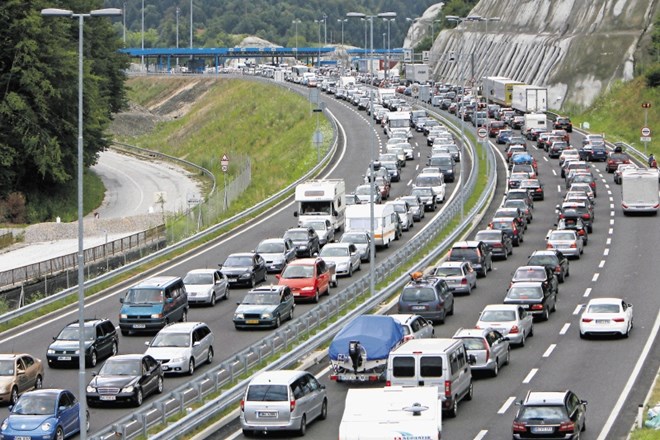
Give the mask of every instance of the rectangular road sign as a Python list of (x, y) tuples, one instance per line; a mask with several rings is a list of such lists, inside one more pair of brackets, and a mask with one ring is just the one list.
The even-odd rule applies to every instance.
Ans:
[(641, 136), (640, 139), (641, 142), (651, 142), (652, 138), (649, 136)]

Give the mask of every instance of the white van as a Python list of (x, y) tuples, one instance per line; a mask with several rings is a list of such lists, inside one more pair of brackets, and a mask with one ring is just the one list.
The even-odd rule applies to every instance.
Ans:
[(349, 389), (346, 396), (344, 413), (339, 428), (339, 440), (385, 440), (414, 439), (435, 440), (441, 438), (442, 424), (442, 406), (435, 391), (428, 387), (387, 387), (376, 389)]
[(444, 175), (441, 173), (420, 173), (413, 182), (413, 188), (418, 187), (431, 187), (436, 195), (436, 203), (444, 203), (446, 196), (446, 186), (444, 180)]
[(450, 417), (455, 417), (457, 413), (458, 402), (463, 399), (471, 400), (473, 396), (473, 388), (471, 371), (466, 351), (463, 342), (453, 339), (439, 338), (435, 339), (412, 339), (391, 352), (388, 358), (386, 373), (386, 386), (420, 387), (433, 387), (442, 403), (442, 407)]
[(625, 169), (621, 175), (622, 197), (621, 203), (624, 215), (631, 213), (647, 213), (656, 215), (660, 206), (659, 193), (658, 172), (654, 169)]
[[(390, 242), (396, 240), (396, 222), (398, 221), (397, 214), (392, 205), (382, 204), (374, 204), (374, 240), (376, 245), (380, 246), (389, 247)], [(346, 225), (345, 232), (353, 231), (370, 232), (371, 224), (371, 210), (369, 202), (362, 204), (352, 205), (346, 206)]]

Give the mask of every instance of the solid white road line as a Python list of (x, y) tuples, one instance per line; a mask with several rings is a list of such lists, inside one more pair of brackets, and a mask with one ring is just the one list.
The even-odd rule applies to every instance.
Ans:
[(486, 430), (482, 430), (475, 436), (474, 440), (481, 440), (487, 435), (488, 431)]
[(592, 282), (596, 282), (597, 281), (599, 277), (599, 273), (595, 273), (592, 278)]
[(497, 414), (504, 414), (513, 403), (515, 401), (516, 397), (514, 396), (510, 396), (504, 403), (497, 412)]
[(531, 370), (522, 382), (522, 383), (526, 384), (530, 383), (533, 378), (538, 371), (538, 368), (535, 368)]
[(598, 440), (605, 440), (608, 438), (609, 432), (626, 400), (643, 366), (655, 340), (660, 326), (660, 310), (656, 317), (655, 323), (643, 349), (631, 374), (615, 405), (610, 414), (597, 439)]
[(544, 354), (541, 356), (545, 358), (549, 357), (556, 347), (556, 344), (551, 344), (548, 348), (544, 353)]
[(590, 287), (586, 289), (583, 295), (583, 297), (589, 297), (590, 294), (592, 290), (592, 288)]
[(582, 304), (578, 304), (574, 310), (572, 314), (575, 315), (579, 314), (583, 306)]
[(561, 335), (565, 335), (570, 327), (571, 324), (569, 323), (565, 323), (561, 330), (560, 330), (559, 334)]

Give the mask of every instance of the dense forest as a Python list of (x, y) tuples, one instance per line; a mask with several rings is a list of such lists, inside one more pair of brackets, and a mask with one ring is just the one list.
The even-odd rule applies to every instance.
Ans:
[[(285, 47), (296, 47), (296, 30), (298, 39), (298, 47), (317, 46), (320, 39), (322, 44), (340, 44), (342, 40), (342, 23), (345, 44), (360, 47), (364, 45), (366, 23), (357, 18), (346, 19), (346, 12), (361, 12), (367, 14), (377, 14), (383, 12), (397, 12), (397, 17), (390, 25), (390, 43), (392, 47), (401, 47), (410, 23), (406, 18), (414, 19), (421, 15), (431, 5), (440, 1), (428, 0), (402, 1), (388, 0), (172, 0), (144, 0), (144, 11), (145, 47), (175, 47), (177, 31), (177, 8), (179, 23), (178, 30), (180, 47), (190, 47), (190, 8), (193, 7), (193, 46), (198, 47), (232, 47), (240, 42), (247, 35), (256, 36)], [(126, 47), (140, 47), (142, 35), (142, 3), (135, 0), (104, 0), (107, 7), (126, 8)], [(374, 23), (374, 47), (380, 47), (383, 43), (382, 33), (387, 32), (387, 23), (377, 19)], [(123, 23), (114, 23), (119, 32), (123, 34)]]

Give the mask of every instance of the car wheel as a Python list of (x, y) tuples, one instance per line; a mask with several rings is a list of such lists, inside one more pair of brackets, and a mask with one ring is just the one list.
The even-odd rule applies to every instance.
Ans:
[(447, 314), (446, 311), (443, 310), (443, 314), (441, 319), (438, 320), (439, 325), (440, 324), (444, 324), (445, 323), (445, 319)]
[(89, 412), (90, 411), (86, 410), (86, 415), (85, 424), (86, 432), (88, 432), (90, 428), (91, 424), (90, 421), (90, 417)]
[(251, 430), (243, 429), (242, 432), (244, 437), (249, 438), (251, 438), (253, 435), (253, 431)]
[(325, 420), (327, 417), (328, 410), (327, 409), (327, 400), (324, 399), (323, 404), (322, 402), (321, 414), (319, 415), (319, 419), (321, 420)]
[(580, 339), (586, 339), (586, 334), (585, 334), (580, 331), (579, 335)]
[(546, 306), (544, 309), (544, 311), (542, 316), (542, 320), (544, 321), (547, 321), (549, 318), (549, 310)]
[(121, 329), (121, 333), (123, 336), (127, 336), (129, 335), (129, 331), (127, 330)]
[(298, 430), (298, 435), (301, 436), (305, 436), (306, 432), (306, 416), (304, 413), (301, 419), (300, 426)]
[[(520, 347), (524, 347), (526, 342), (526, 338), (524, 332), (522, 334), (521, 340), (519, 345)], [(531, 336), (531, 331), (530, 334)]]
[(314, 303), (318, 303), (319, 301), (319, 291), (317, 287), (317, 291), (316, 289), (315, 294), (313, 300)]
[(35, 381), (34, 389), (41, 389), (43, 386), (43, 380), (41, 376), (39, 375), (38, 375)]
[(89, 364), (92, 368), (96, 366), (97, 364), (97, 354), (95, 350), (92, 350)]
[(447, 314), (451, 316), (452, 315), (454, 315), (455, 300), (454, 302), (453, 300), (451, 308), (448, 312)]
[(458, 401), (458, 400), (457, 396), (454, 396), (454, 397), (451, 408), (450, 409), (448, 412), (448, 416), (451, 418), (453, 418), (457, 417)]
[(136, 393), (135, 400), (135, 405), (139, 407), (140, 406), (142, 405), (143, 401), (143, 394), (141, 389), (138, 389)]
[(274, 328), (279, 328), (281, 324), (281, 320), (279, 315), (278, 315), (275, 320), (274, 324)]
[(159, 376), (157, 382), (157, 386), (156, 391), (159, 395), (160, 394), (163, 392), (164, 388), (164, 381), (162, 376)]
[(530, 330), (528, 334), (529, 337), (533, 337), (534, 335), (534, 327), (532, 323), (532, 327), (531, 325)]
[(359, 259), (358, 264), (356, 271), (360, 271), (361, 269), (361, 259), (360, 261)]
[(115, 356), (118, 352), (118, 346), (117, 342), (113, 342), (111, 352), (111, 356)]
[(510, 363), (510, 358), (511, 352), (510, 348), (507, 348), (506, 356), (504, 361), (504, 365), (509, 365)]
[(207, 363), (210, 364), (212, 363), (214, 355), (214, 351), (212, 346), (210, 346), (207, 355)]
[(560, 273), (560, 276), (558, 276), (558, 282), (560, 283), (564, 283), (565, 279), (565, 275), (564, 273)]
[(183, 314), (182, 312), (181, 322), (187, 322), (187, 310), (184, 309)]
[(499, 373), (499, 359), (496, 358), (496, 360), (494, 368), (492, 372), (492, 376), (495, 377), (497, 377)]
[(209, 304), (211, 307), (215, 306), (216, 302), (216, 297), (214, 292), (211, 296)]
[(64, 437), (64, 432), (62, 427), (58, 426), (56, 429), (54, 440), (64, 440), (65, 436)]
[(192, 357), (189, 359), (188, 368), (188, 373), (189, 375), (193, 375), (195, 370), (195, 362), (193, 358)]
[(254, 274), (253, 274), (250, 279), (250, 280), (249, 284), (251, 288), (254, 288), (256, 285), (256, 278)]
[(10, 403), (11, 405), (15, 405), (18, 400), (19, 396), (18, 395), (18, 390), (16, 386), (13, 386), (10, 393)]
[(352, 277), (353, 273), (352, 265), (350, 264), (349, 263), (349, 267), (348, 276), (351, 277)]
[(470, 382), (468, 390), (468, 391), (464, 398), (465, 398), (466, 401), (471, 401), (473, 398), (474, 393), (472, 380)]
[(295, 307), (291, 306), (293, 307), (291, 308), (289, 314), (288, 319), (291, 320), (294, 318), (294, 311)]
[(556, 312), (556, 299), (555, 302), (553, 304), (552, 308), (550, 310), (551, 314), (552, 313)]

